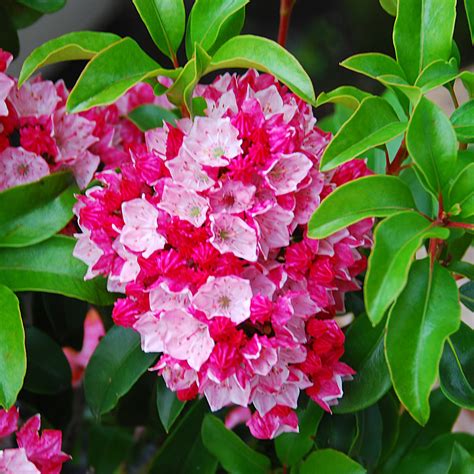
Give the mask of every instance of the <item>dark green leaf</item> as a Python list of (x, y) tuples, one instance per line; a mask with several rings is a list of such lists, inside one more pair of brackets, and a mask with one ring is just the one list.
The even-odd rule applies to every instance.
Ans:
[(120, 40), (119, 36), (109, 33), (89, 31), (83, 31), (79, 32), (72, 32), (50, 40), (33, 50), (25, 60), (22, 67), (19, 78), (19, 83), (20, 87), (35, 71), (46, 65), (64, 61), (75, 60), (85, 60), (93, 58), (96, 54), (112, 44)]
[(79, 191), (76, 185), (71, 185), (73, 178), (70, 173), (54, 173), (36, 182), (14, 187), (0, 193), (0, 247), (21, 247), (34, 244), (47, 239), (62, 229), (73, 217), (72, 207), (75, 202), (74, 194)]
[(386, 357), (394, 388), (399, 398), (416, 421), (423, 425), (428, 421), (430, 412), (429, 399), (430, 390), (437, 377), (439, 363), (446, 338), (458, 329), (460, 322), (460, 309), (457, 286), (449, 271), (435, 262), (431, 269), (429, 258), (414, 262), (411, 268), (406, 286), (390, 311), (385, 339)]
[(8, 2), (3, 5), (14, 26), (17, 30), (25, 28), (31, 25), (39, 19), (42, 15), (42, 13), (20, 4), (13, 2)]
[(348, 161), (361, 155), (370, 149), (390, 141), (404, 132), (407, 126), (407, 122), (400, 122), (397, 115), (388, 102), (383, 99), (376, 97), (367, 97), (360, 104), (357, 110), (343, 126), (329, 144), (324, 153), (321, 162), (321, 170), (326, 171), (330, 170)]
[(465, 323), (461, 323), (460, 329), (448, 339), (445, 345), (442, 358), (440, 364), (440, 384), (444, 394), (454, 403), (467, 409), (474, 410), (474, 330), (469, 327)]
[(226, 428), (223, 423), (219, 419), (212, 415), (207, 415), (204, 419), (201, 432), (204, 445), (210, 453), (216, 457), (226, 472), (233, 474), (256, 474), (260, 473), (264, 474), (268, 472), (270, 468), (270, 460), (265, 456), (253, 450), (234, 433)]
[(135, 41), (128, 37), (112, 44), (93, 57), (83, 71), (67, 100), (67, 112), (80, 112), (99, 105), (106, 105), (112, 103), (132, 87), (148, 77), (157, 76), (160, 72), (160, 66), (142, 50)]
[(156, 400), (158, 412), (161, 421), (166, 432), (168, 433), (170, 429), (186, 405), (186, 402), (181, 402), (177, 397), (175, 393), (168, 389), (162, 377), (159, 377), (157, 381), (157, 387)]
[(363, 467), (341, 452), (330, 449), (324, 449), (313, 452), (302, 465), (300, 470), (300, 474), (363, 474), (367, 472)]
[(398, 62), (405, 72), (410, 83), (414, 83), (420, 72), (429, 64), (437, 60), (449, 60), (452, 48), (452, 41), (456, 12), (456, 0), (444, 0), (440, 2), (436, 0), (400, 0), (393, 36), (395, 49)]
[(71, 387), (71, 382), (72, 376), (69, 364), (60, 346), (50, 337), (45, 333), (34, 327), (28, 327), (26, 332), (27, 371), (24, 382), (24, 388), (34, 393), (47, 394), (54, 394), (65, 390)]
[(362, 53), (349, 57), (341, 63), (341, 66), (353, 71), (363, 74), (374, 79), (378, 79), (381, 76), (389, 75), (404, 78), (404, 72), (393, 58), (384, 54), (378, 53)]
[(460, 295), (461, 301), (466, 307), (472, 311), (474, 311), (474, 282), (472, 281), (461, 286), (460, 291)]
[(166, 55), (172, 59), (176, 57), (176, 53), (183, 39), (185, 28), (185, 9), (183, 0), (132, 0), (135, 5), (153, 40), (159, 49)]
[(417, 170), (424, 178), (424, 185), (437, 198), (448, 184), (456, 165), (457, 151), (458, 146), (455, 132), (448, 118), (440, 108), (429, 100), (422, 98), (413, 112), (408, 128), (406, 140), (409, 154), (417, 166)]
[(392, 176), (373, 175), (352, 181), (338, 188), (327, 197), (323, 201), (310, 219), (308, 234), (310, 238), (322, 239), (349, 225), (368, 217), (385, 217), (415, 207), (410, 190), (399, 178)]
[(474, 456), (466, 450), (463, 446), (456, 442), (455, 442), (453, 446), (451, 465), (449, 470), (449, 474), (471, 474), (474, 470)]
[(1, 312), (0, 339), (0, 373), (2, 374), (0, 378), (0, 405), (7, 409), (13, 405), (22, 386), (26, 370), (25, 336), (20, 312), (18, 299), (10, 289), (0, 284), (0, 302)]
[(398, 440), (400, 428), (400, 405), (395, 396), (390, 391), (384, 398), (379, 401), (379, 405), (382, 418), (383, 427), (382, 440), (382, 449), (380, 461), (384, 462), (392, 452)]
[(378, 405), (373, 405), (366, 409), (356, 413), (358, 432), (357, 442), (351, 451), (351, 456), (356, 457), (358, 461), (372, 473), (380, 458), (382, 450), (382, 439), (383, 427), (381, 414)]
[(17, 2), (40, 12), (45, 13), (52, 13), (61, 9), (66, 4), (66, 0), (16, 0)]
[(54, 236), (47, 240), (29, 247), (6, 249), (0, 249), (0, 284), (6, 285), (15, 291), (39, 291), (60, 294), (86, 301), (99, 305), (108, 305), (114, 302), (114, 295), (109, 293), (106, 288), (105, 280), (99, 277), (93, 280), (84, 281), (84, 277), (87, 267), (72, 255), (75, 244), (75, 240), (69, 237), (61, 236)]
[(0, 46), (3, 50), (8, 51), (15, 57), (18, 55), (20, 46), (19, 41), (18, 35), (14, 24), (4, 8), (0, 4), (0, 17), (2, 22), (2, 26), (0, 29)]
[(472, 264), (468, 262), (457, 261), (450, 264), (448, 267), (449, 270), (455, 273), (466, 277), (470, 279), (470, 280), (474, 280), (474, 264)]
[(101, 340), (90, 360), (85, 373), (84, 385), (86, 400), (93, 413), (97, 417), (113, 409), (120, 398), (128, 392), (138, 379), (150, 366), (156, 357), (156, 354), (144, 353), (141, 348), (139, 335), (132, 329), (114, 326)]
[(173, 125), (178, 117), (171, 111), (155, 105), (150, 104), (146, 104), (133, 109), (128, 115), (128, 117), (140, 130), (145, 131), (163, 126), (164, 121)]
[(213, 45), (208, 52), (211, 56), (225, 43), (232, 38), (240, 34), (245, 22), (245, 7), (242, 8), (227, 18), (220, 28), (218, 36)]
[[(395, 301), (405, 286), (411, 264), (416, 252), (427, 238), (447, 239), (449, 235), (449, 229), (438, 227), (415, 211), (407, 211), (392, 216), (382, 221), (377, 227), (374, 234), (374, 245), (368, 263), (368, 267), (364, 289), (364, 298), (368, 315), (373, 324), (378, 324), (391, 304)], [(396, 235), (396, 240), (392, 237)]]
[(364, 99), (372, 95), (355, 87), (351, 86), (341, 86), (327, 93), (323, 92), (318, 96), (316, 103), (316, 107), (318, 107), (328, 103), (339, 103), (351, 109), (357, 109), (362, 101)]
[(474, 142), (474, 99), (463, 104), (457, 109), (454, 112), (451, 117), (451, 121), (459, 141), (465, 143), (470, 143)]
[(302, 460), (305, 455), (314, 447), (314, 437), (323, 414), (323, 410), (310, 399), (308, 405), (305, 409), (298, 412), (299, 426), (299, 433), (284, 433), (278, 436), (275, 440), (275, 447), (278, 458), (283, 465), (290, 466), (295, 465)]
[(466, 218), (474, 214), (474, 188), (472, 183), (474, 182), (474, 163), (469, 163), (459, 174), (451, 185), (449, 193), (449, 206), (459, 205), (459, 216)]
[(315, 95), (311, 80), (296, 58), (278, 44), (268, 39), (250, 35), (243, 35), (234, 37), (224, 44), (214, 55), (207, 72), (225, 68), (255, 68), (259, 70), (273, 74), (276, 78), (286, 85), (296, 94), (306, 101), (313, 104), (315, 103)]
[(346, 333), (345, 352), (343, 360), (356, 371), (353, 380), (344, 383), (344, 396), (332, 410), (336, 413), (351, 413), (368, 407), (384, 396), (391, 386), (391, 382), (384, 356), (384, 345), (383, 341), (384, 329), (382, 324), (374, 328), (365, 314), (362, 314), (350, 325)]
[(348, 414), (336, 415), (325, 413), (321, 421), (317, 432), (316, 443), (318, 449), (329, 448), (344, 452), (349, 453), (354, 444), (357, 440), (357, 431), (356, 418), (354, 414)]

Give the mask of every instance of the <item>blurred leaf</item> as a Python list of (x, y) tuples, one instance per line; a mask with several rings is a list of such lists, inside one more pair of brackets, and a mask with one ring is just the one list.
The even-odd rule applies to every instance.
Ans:
[(466, 277), (470, 279), (470, 280), (474, 280), (474, 265), (468, 262), (456, 261), (452, 263), (448, 266), (449, 270), (455, 273)]
[(381, 5), (384, 10), (392, 16), (396, 16), (398, 0), (379, 0)]
[(112, 44), (120, 40), (119, 36), (109, 33), (89, 31), (76, 32), (68, 33), (48, 41), (33, 50), (24, 62), (19, 77), (19, 82), (20, 87), (34, 72), (46, 65), (64, 61), (75, 60), (85, 60), (93, 58), (96, 54)]
[(449, 474), (471, 474), (474, 470), (474, 456), (466, 450), (463, 446), (456, 442), (455, 442), (453, 446), (452, 456)]
[(330, 449), (324, 449), (313, 452), (302, 465), (300, 470), (300, 474), (363, 474), (367, 472), (365, 468), (341, 452)]
[(381, 398), (391, 388), (391, 381), (384, 355), (384, 328), (382, 324), (374, 328), (366, 315), (362, 314), (350, 325), (346, 333), (344, 361), (356, 371), (352, 381), (344, 382), (344, 396), (332, 410), (336, 413), (349, 413), (361, 410), (371, 405)]
[(19, 3), (36, 10), (43, 13), (52, 13), (59, 10), (65, 6), (67, 0), (15, 0)]
[(17, 30), (25, 28), (29, 26), (38, 20), (42, 15), (42, 13), (25, 6), (17, 3), (15, 1), (11, 2), (8, 2), (3, 5), (14, 26)]
[[(410, 267), (416, 252), (427, 238), (447, 239), (449, 235), (449, 229), (434, 226), (433, 223), (414, 211), (406, 211), (389, 217), (381, 222), (377, 227), (374, 234), (374, 245), (369, 258), (364, 290), (365, 303), (368, 315), (373, 324), (377, 324), (381, 321), (389, 307), (399, 296), (406, 284)], [(396, 235), (396, 240), (392, 237)]]
[(326, 413), (324, 414), (317, 431), (316, 442), (318, 449), (329, 448), (349, 453), (357, 439), (358, 434), (356, 422), (355, 414), (350, 414), (334, 415)]
[(379, 407), (376, 404), (356, 413), (356, 417), (358, 430), (358, 436), (357, 441), (354, 447), (351, 451), (351, 456), (355, 457), (362, 464), (372, 473), (380, 458), (382, 450), (382, 440), (383, 428), (382, 419)]
[(328, 103), (339, 103), (351, 109), (357, 109), (362, 101), (364, 99), (372, 95), (355, 87), (351, 86), (342, 86), (326, 93), (322, 92), (317, 98), (316, 107), (318, 107)]
[(472, 0), (464, 0), (465, 9), (471, 36), (471, 41), (473, 45), (474, 43), (474, 1)]
[(400, 0), (394, 28), (393, 37), (397, 60), (405, 72), (410, 83), (414, 83), (422, 69), (435, 60), (449, 60), (452, 48), (452, 41), (456, 12), (456, 0), (444, 0), (440, 2), (436, 0)]
[(15, 402), (18, 394), (23, 384), (23, 380), (26, 372), (25, 336), (20, 312), (18, 299), (12, 291), (6, 287), (0, 284), (0, 296), (1, 318), (2, 322), (0, 326), (0, 375), (0, 406), (9, 409)]
[(4, 284), (15, 291), (37, 291), (60, 294), (99, 305), (108, 305), (114, 302), (115, 296), (107, 291), (105, 280), (100, 277), (84, 282), (84, 276), (88, 267), (72, 255), (75, 244), (75, 239), (64, 236), (54, 236), (49, 239), (40, 243), (27, 247), (20, 248), (0, 249), (0, 284)]
[(226, 428), (224, 424), (216, 417), (212, 415), (206, 415), (203, 422), (201, 434), (204, 445), (210, 453), (216, 457), (226, 472), (233, 474), (246, 474), (251, 473), (256, 474), (260, 473), (264, 474), (268, 472), (271, 466), (270, 461), (267, 457), (253, 450), (234, 433)]
[(0, 4), (0, 17), (2, 22), (2, 26), (0, 29), (0, 48), (11, 53), (14, 57), (18, 56), (20, 47), (18, 35), (14, 24), (4, 8)]
[(399, 398), (416, 421), (423, 425), (428, 421), (430, 413), (429, 394), (438, 374), (439, 363), (446, 338), (458, 329), (460, 322), (460, 309), (457, 286), (449, 271), (435, 262), (431, 268), (429, 258), (414, 262), (408, 277), (407, 285), (390, 311), (385, 338), (386, 357), (394, 388)]
[(459, 74), (459, 78), (460, 78), (468, 94), (471, 99), (474, 98), (474, 72), (468, 71), (464, 71)]
[(32, 392), (42, 394), (55, 394), (63, 391), (71, 387), (72, 374), (69, 364), (60, 346), (49, 336), (45, 333), (34, 327), (30, 327), (26, 329), (26, 340), (27, 370), (24, 382), (24, 388)]
[(169, 110), (162, 107), (150, 104), (144, 104), (132, 110), (128, 115), (128, 119), (131, 121), (143, 132), (155, 128), (162, 127), (164, 122), (166, 122), (173, 125), (178, 118), (176, 114)]
[(382, 449), (380, 461), (384, 462), (391, 453), (396, 445), (399, 436), (400, 428), (400, 418), (399, 414), (400, 410), (400, 405), (395, 396), (390, 391), (384, 398), (379, 401), (379, 405), (382, 418), (383, 429), (382, 438)]
[(356, 222), (368, 217), (385, 217), (415, 207), (411, 193), (406, 184), (397, 177), (392, 176), (372, 175), (349, 182), (338, 188), (325, 198), (310, 219), (308, 232), (309, 238), (322, 239)]
[(474, 182), (474, 163), (470, 163), (462, 170), (451, 185), (449, 192), (448, 209), (457, 204), (460, 206), (460, 210), (459, 217), (469, 217), (474, 214), (474, 188), (472, 183)]
[(75, 202), (74, 194), (78, 192), (77, 186), (71, 185), (73, 178), (70, 173), (54, 173), (36, 182), (14, 187), (0, 193), (0, 247), (21, 247), (34, 244), (47, 239), (62, 229), (73, 217), (72, 207)]
[(472, 281), (461, 286), (460, 291), (460, 295), (461, 301), (466, 307), (472, 311), (474, 311), (474, 282)]
[(447, 340), (444, 348), (439, 371), (441, 388), (446, 397), (456, 404), (462, 407), (470, 410), (474, 410), (474, 330), (469, 327), (465, 323), (461, 323), (460, 329)]
[(458, 108), (454, 112), (451, 117), (451, 121), (454, 127), (458, 140), (463, 143), (474, 143), (474, 99), (463, 104)]
[(157, 381), (156, 402), (160, 419), (167, 434), (170, 430), (170, 429), (186, 405), (186, 402), (181, 402), (177, 397), (175, 393), (168, 389), (162, 377), (158, 377)]

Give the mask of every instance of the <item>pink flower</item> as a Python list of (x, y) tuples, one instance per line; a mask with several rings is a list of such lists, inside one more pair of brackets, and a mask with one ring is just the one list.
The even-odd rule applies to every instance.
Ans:
[(51, 116), (60, 100), (55, 87), (51, 81), (36, 81), (24, 83), (21, 88), (14, 88), (9, 98), (19, 117), (30, 117)]
[(24, 448), (19, 448), (15, 449), (6, 449), (0, 452), (0, 472), (3, 474), (40, 474), (40, 472), (33, 463), (29, 461), (26, 455), (26, 452)]
[(210, 277), (205, 285), (203, 285), (193, 297), (192, 303), (196, 308), (205, 313), (208, 318), (212, 318), (218, 316), (223, 316), (227, 317), (237, 325), (250, 317), (250, 303), (252, 296), (252, 292), (250, 284), (247, 280), (233, 276), (226, 276), (217, 278)]
[(209, 189), (215, 182), (198, 162), (194, 160), (184, 148), (182, 148), (177, 158), (166, 162), (166, 166), (174, 180), (185, 187), (197, 191), (203, 191)]
[(237, 214), (247, 210), (251, 207), (256, 189), (254, 185), (244, 185), (243, 182), (227, 180), (217, 190), (213, 190), (209, 193), (212, 212), (216, 214), (222, 212)]
[(192, 295), (188, 288), (184, 288), (180, 291), (176, 292), (170, 290), (166, 282), (162, 282), (159, 286), (151, 290), (149, 297), (151, 310), (156, 313), (160, 313), (164, 311), (175, 309), (187, 309), (191, 302)]
[(0, 438), (5, 437), (16, 431), (18, 423), (19, 417), (18, 409), (16, 407), (12, 407), (8, 410), (0, 409)]
[(5, 101), (14, 85), (14, 81), (5, 74), (0, 71), (0, 116), (4, 116), (8, 115), (8, 108)]
[(276, 437), (280, 434), (286, 432), (298, 432), (298, 419), (296, 413), (286, 406), (275, 406), (271, 411), (262, 416), (257, 412), (255, 412), (247, 423), (247, 425), (255, 438), (262, 439), (271, 439)]

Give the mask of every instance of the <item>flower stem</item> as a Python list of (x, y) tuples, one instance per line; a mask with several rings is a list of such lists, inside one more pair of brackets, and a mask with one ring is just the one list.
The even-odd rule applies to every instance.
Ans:
[(278, 37), (278, 42), (281, 46), (285, 47), (291, 18), (292, 11), (296, 0), (280, 0), (280, 19)]
[(386, 174), (390, 175), (394, 175), (396, 176), (400, 173), (403, 163), (408, 156), (408, 153), (405, 142), (404, 138), (399, 149), (393, 161), (386, 169)]

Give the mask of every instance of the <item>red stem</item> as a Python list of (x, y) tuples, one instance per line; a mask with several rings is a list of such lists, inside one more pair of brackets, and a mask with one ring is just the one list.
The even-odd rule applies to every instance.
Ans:
[(177, 57), (175, 53), (172, 53), (172, 60), (174, 68), (179, 68), (179, 63)]
[(296, 0), (280, 0), (280, 19), (278, 35), (278, 43), (283, 47), (285, 47), (291, 18), (292, 11)]
[(470, 230), (474, 230), (474, 224), (465, 223), (457, 222), (449, 222), (447, 225), (448, 228), (462, 228)]
[(397, 176), (400, 172), (404, 161), (408, 156), (408, 152), (406, 148), (405, 139), (404, 139), (401, 144), (399, 149), (393, 161), (386, 169), (386, 174), (393, 175)]

